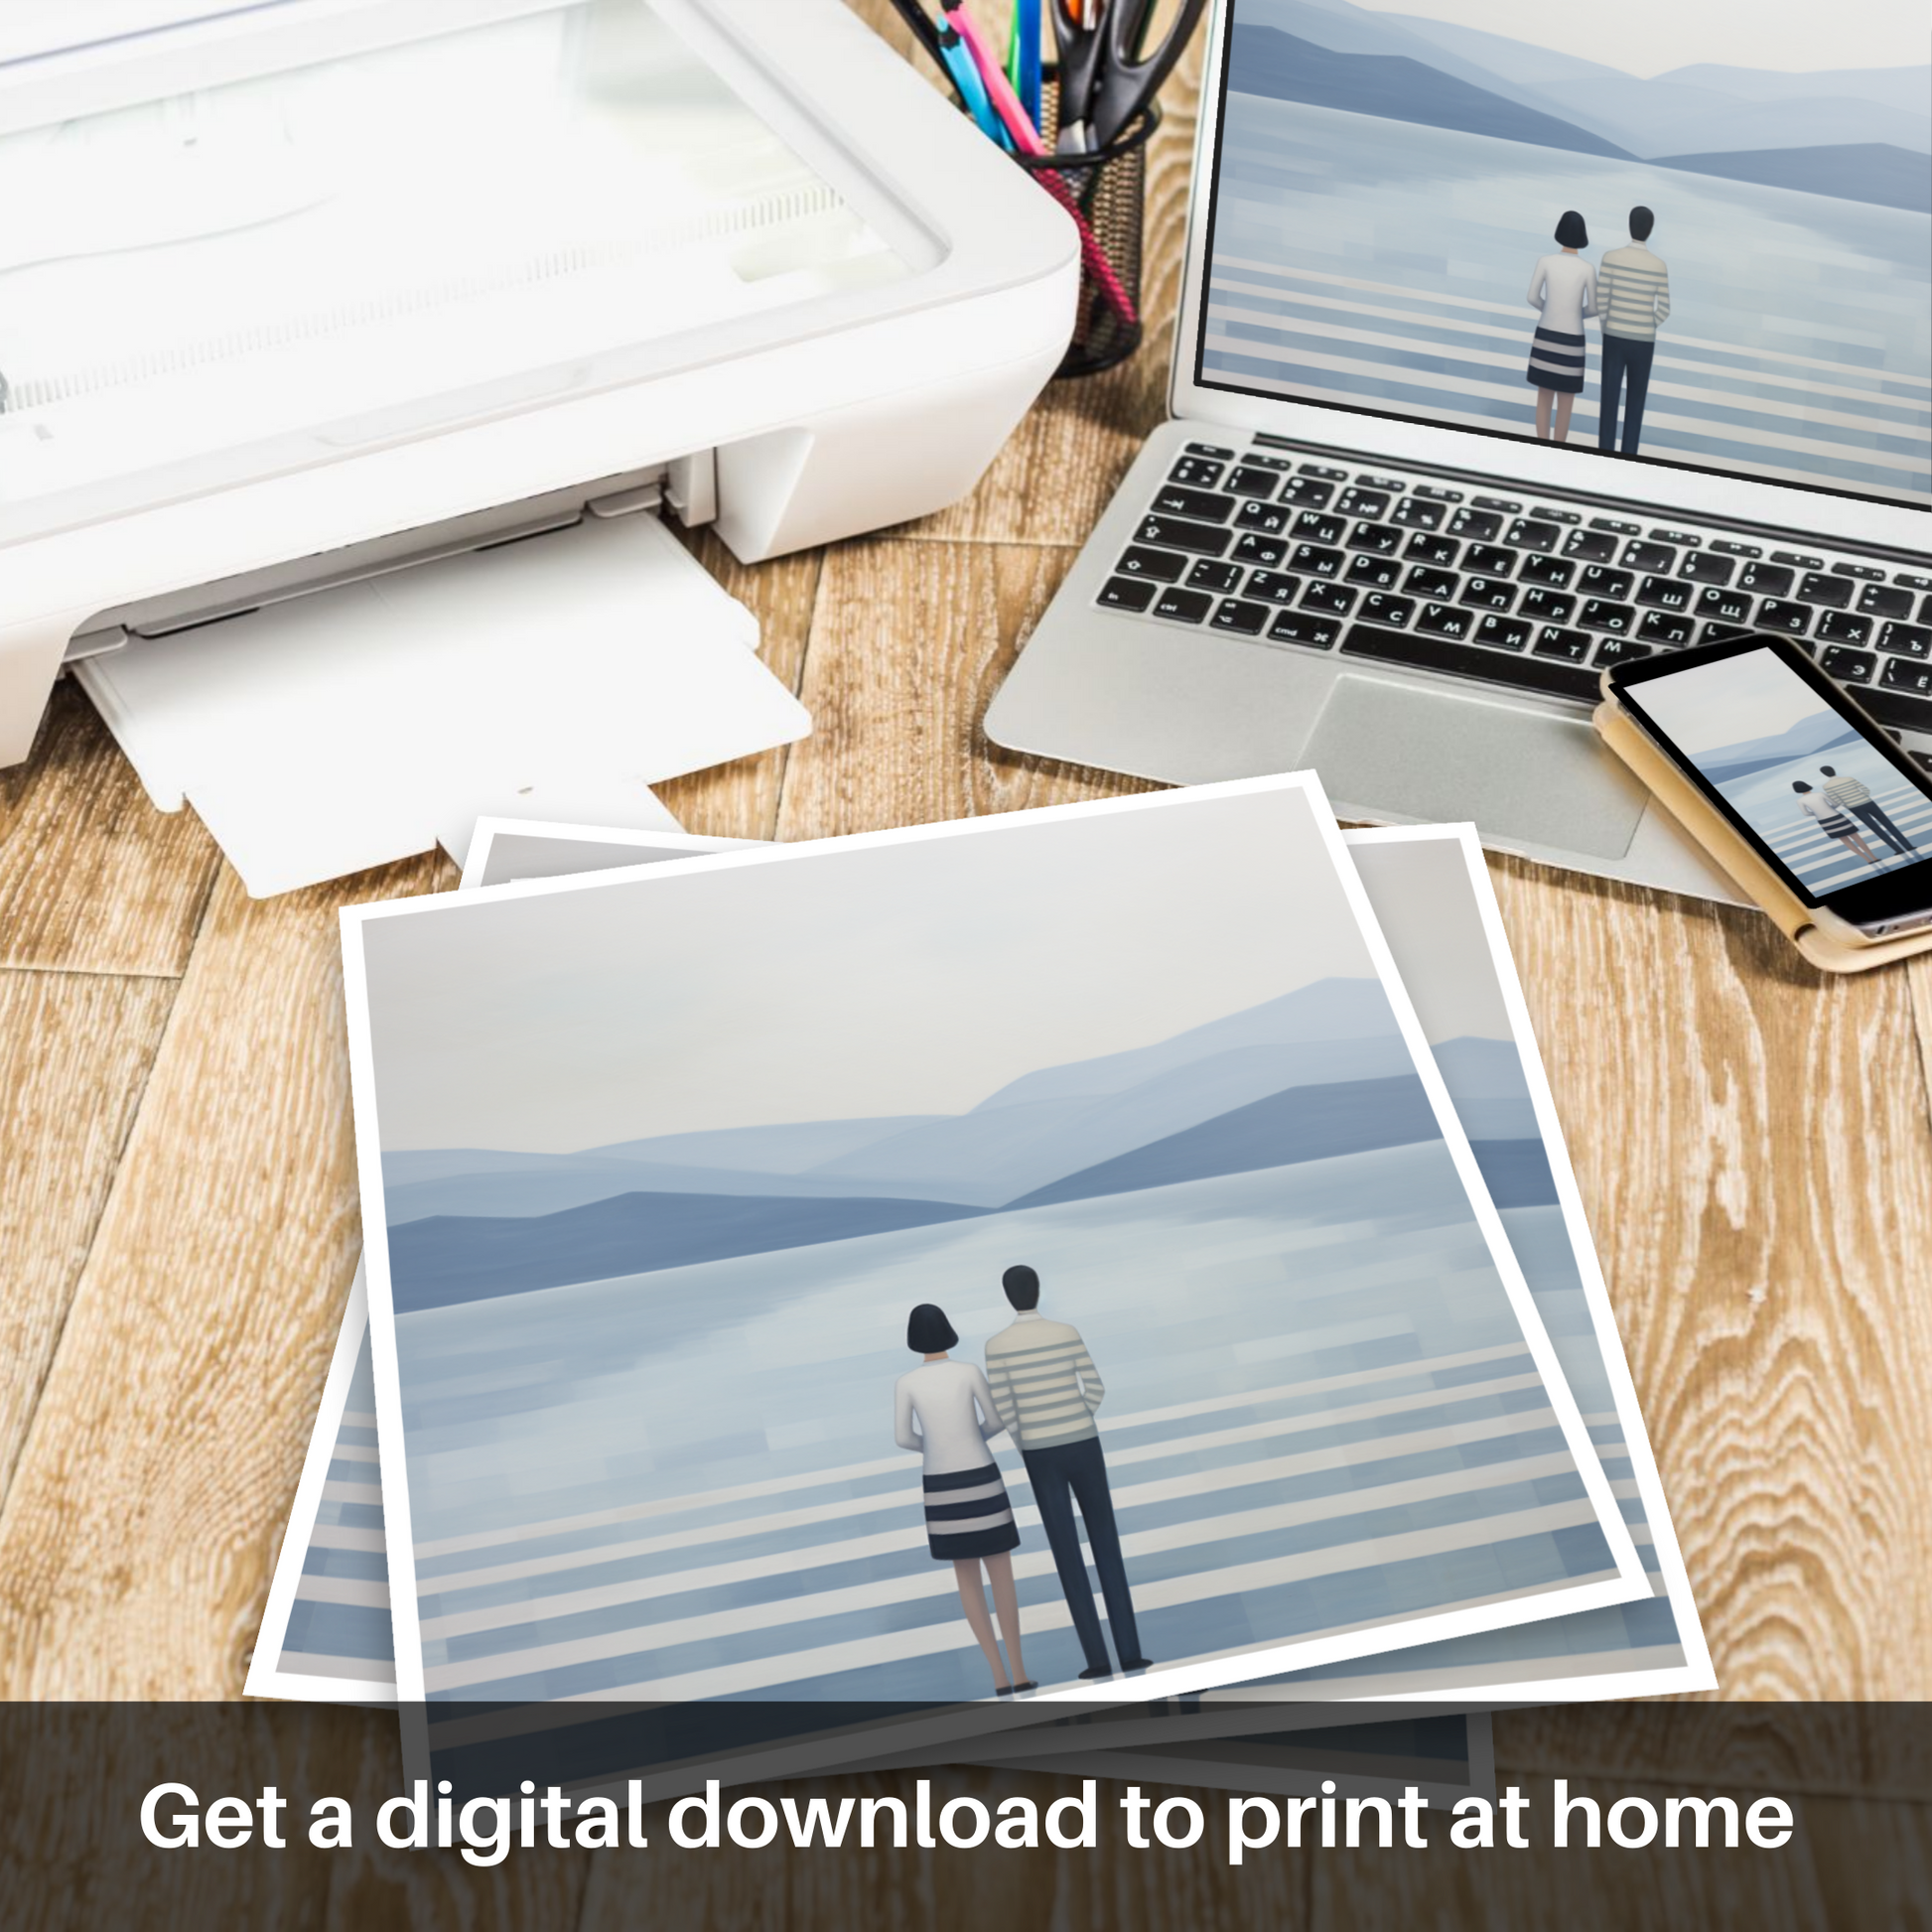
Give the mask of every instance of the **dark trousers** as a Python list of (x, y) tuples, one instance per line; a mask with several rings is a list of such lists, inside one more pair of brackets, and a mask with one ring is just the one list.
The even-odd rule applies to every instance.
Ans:
[(1110, 1669), (1073, 1509), (1077, 1502), (1100, 1583), (1115, 1645), (1123, 1668), (1141, 1660), (1141, 1652), (1100, 1441), (1096, 1438), (1023, 1452), (1023, 1459), (1088, 1667), (1102, 1672)]
[(1620, 392), (1627, 382), (1627, 400), (1623, 408), (1622, 454), (1637, 454), (1644, 407), (1654, 356), (1655, 343), (1616, 336), (1605, 330), (1601, 336), (1598, 444), (1601, 451), (1610, 451), (1616, 444)]
[(1917, 850), (1903, 831), (1898, 828), (1880, 806), (1873, 800), (1850, 806), (1850, 810), (1902, 856)]

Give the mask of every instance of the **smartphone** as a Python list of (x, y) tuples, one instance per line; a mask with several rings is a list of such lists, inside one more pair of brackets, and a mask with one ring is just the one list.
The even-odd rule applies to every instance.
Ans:
[(1932, 926), (1932, 778), (1790, 638), (1749, 636), (1620, 664), (1604, 677), (1608, 696), (1817, 917), (1820, 926), (1856, 943)]

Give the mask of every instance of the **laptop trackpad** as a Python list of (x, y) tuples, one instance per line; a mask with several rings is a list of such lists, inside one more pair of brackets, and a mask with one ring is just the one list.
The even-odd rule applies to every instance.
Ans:
[(1607, 860), (1627, 852), (1649, 796), (1584, 722), (1534, 714), (1473, 696), (1418, 690), (1391, 680), (1344, 675), (1323, 708), (1302, 760), (1316, 769), (1339, 815), (1349, 817), (1348, 806), (1425, 821), (1473, 819), (1483, 834), (1514, 843), (1561, 848)]

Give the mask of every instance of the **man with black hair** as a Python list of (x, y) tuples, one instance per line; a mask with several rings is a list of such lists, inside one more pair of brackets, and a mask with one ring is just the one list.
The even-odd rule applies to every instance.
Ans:
[(1141, 1652), (1104, 1460), (1093, 1417), (1105, 1395), (1104, 1385), (1076, 1328), (1038, 1314), (1039, 1277), (1024, 1263), (1005, 1270), (1002, 1287), (1017, 1315), (1011, 1324), (988, 1340), (987, 1373), (997, 1411), (1021, 1452), (1088, 1667), (1079, 1674), (1088, 1681), (1113, 1675), (1089, 1582), (1073, 1505), (1077, 1502), (1106, 1604), (1108, 1621), (1123, 1670), (1144, 1669), (1150, 1662)]
[(1867, 786), (1856, 777), (1840, 777), (1832, 765), (1822, 763), (1818, 769), (1826, 779), (1825, 796), (1832, 804), (1862, 820), (1901, 857), (1917, 857), (1917, 849), (1910, 837), (1896, 825), (1878, 803)]
[(1630, 245), (1605, 251), (1597, 276), (1598, 306), (1602, 332), (1600, 366), (1598, 444), (1600, 452), (1611, 452), (1617, 443), (1620, 392), (1628, 385), (1622, 411), (1622, 454), (1637, 454), (1658, 329), (1670, 313), (1668, 274), (1665, 263), (1644, 246), (1654, 228), (1654, 213), (1640, 205), (1629, 211)]

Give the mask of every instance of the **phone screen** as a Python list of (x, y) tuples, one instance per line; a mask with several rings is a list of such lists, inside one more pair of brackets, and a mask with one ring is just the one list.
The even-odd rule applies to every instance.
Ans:
[(1794, 644), (1750, 639), (1676, 663), (1668, 659), (1638, 666), (1614, 681), (1618, 699), (1808, 905), (1828, 907), (1854, 923), (1870, 928), (1932, 907), (1932, 774), (1920, 772), (1813, 667)]

